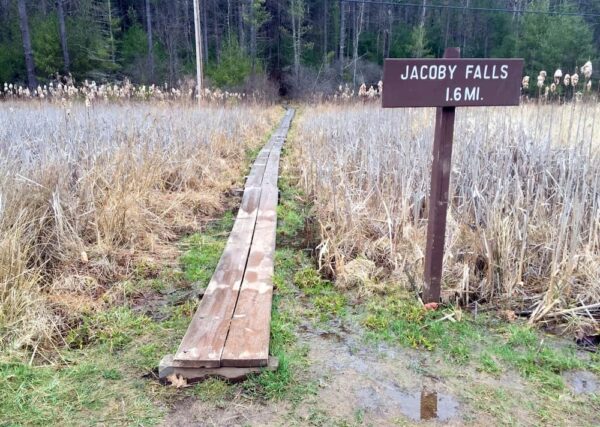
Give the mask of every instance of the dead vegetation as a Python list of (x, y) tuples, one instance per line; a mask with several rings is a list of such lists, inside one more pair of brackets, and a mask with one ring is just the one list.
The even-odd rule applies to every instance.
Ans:
[[(446, 298), (468, 304), (477, 301), (497, 304), (526, 316), (533, 322), (553, 322), (559, 320), (573, 327), (595, 329), (600, 314), (600, 133), (595, 124), (600, 120), (600, 107), (596, 104), (569, 104), (562, 106), (527, 106), (509, 109), (459, 109), (456, 123), (445, 261), (444, 290)], [(424, 255), (433, 133), (433, 109), (383, 110), (378, 106), (323, 106), (306, 110), (298, 124), (298, 162), (302, 167), (302, 187), (313, 197), (321, 231), (319, 258), (321, 270), (339, 278), (339, 284), (361, 286), (364, 292), (379, 292), (400, 282), (419, 290)]]
[(171, 242), (183, 234), (197, 229), (202, 221), (222, 209), (224, 192), (230, 189), (242, 172), (248, 152), (260, 146), (266, 133), (279, 117), (278, 109), (255, 106), (198, 108), (184, 105), (109, 105), (86, 108), (83, 104), (67, 107), (30, 103), (4, 104), (0, 112), (0, 313), (0, 339), (3, 348), (39, 350), (50, 348), (61, 342), (61, 335), (84, 313), (100, 309), (115, 300), (114, 283), (135, 271), (143, 270), (146, 275), (157, 269), (164, 260), (175, 260), (177, 255)]

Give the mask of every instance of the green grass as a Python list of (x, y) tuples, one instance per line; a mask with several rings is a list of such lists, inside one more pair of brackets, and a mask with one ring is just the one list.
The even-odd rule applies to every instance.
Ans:
[[(292, 247), (302, 249), (300, 244), (301, 242), (300, 235), (305, 232), (312, 214), (311, 206), (305, 202), (305, 198), (301, 191), (297, 186), (293, 185), (291, 177), (283, 176), (278, 183), (280, 191), (280, 203), (277, 208), (278, 221), (277, 230), (278, 238), (277, 242), (279, 247)], [(286, 151), (284, 146), (284, 156)]]
[(72, 347), (82, 348), (85, 345), (95, 343), (106, 344), (110, 352), (123, 348), (127, 344), (131, 342), (135, 337), (141, 334), (149, 323), (150, 319), (144, 316), (135, 315), (128, 307), (119, 307), (117, 308), (84, 317), (82, 324), (78, 327), (70, 330), (66, 337), (66, 342)]
[(576, 369), (592, 369), (592, 364), (577, 357), (574, 347), (570, 346), (553, 346), (554, 337), (544, 337), (538, 332), (530, 327), (518, 325), (511, 325), (501, 330), (502, 335), (491, 344), (490, 348), (496, 356), (525, 377), (539, 383), (545, 390), (552, 389), (559, 391), (565, 387), (561, 374), (566, 371)]
[(348, 300), (346, 295), (337, 290), (331, 282), (323, 279), (313, 266), (307, 266), (295, 272), (293, 280), (294, 285), (304, 293), (310, 300), (314, 308), (311, 313), (313, 318), (317, 318), (319, 321), (323, 322), (335, 317), (344, 317), (347, 313)]
[[(515, 370), (524, 378), (539, 385), (544, 392), (557, 392), (563, 390), (565, 386), (562, 377), (563, 372), (575, 369), (597, 370), (597, 362), (578, 357), (573, 345), (566, 345), (557, 338), (545, 335), (539, 331), (522, 323), (506, 324), (493, 317), (487, 315), (473, 316), (450, 307), (428, 311), (408, 295), (397, 292), (392, 295), (373, 296), (361, 316), (368, 340), (393, 342), (405, 346), (434, 352), (450, 363), (457, 365), (472, 365), (479, 371), (494, 375), (498, 375), (508, 370)], [(443, 318), (454, 313), (455, 322)]]
[[(142, 340), (161, 339), (160, 335), (156, 336), (155, 328), (149, 326), (145, 317), (137, 317), (126, 309), (119, 309), (104, 317), (93, 327), (98, 339), (83, 349), (66, 349), (60, 352), (61, 360), (52, 366), (32, 366), (19, 362), (0, 364), (0, 424), (29, 425), (74, 425), (85, 414), (87, 424), (105, 423), (112, 424), (157, 424), (162, 416), (162, 410), (153, 402), (151, 387), (141, 376), (149, 368), (137, 363), (138, 348), (132, 342), (133, 338), (122, 340), (125, 335)], [(153, 354), (155, 367), (157, 354)]]
[(227, 212), (222, 218), (209, 226), (205, 232), (200, 234), (195, 234), (183, 240), (182, 244), (180, 245), (184, 252), (180, 259), (184, 269), (184, 276), (186, 280), (193, 282), (198, 282), (206, 288), (218, 263), (226, 243), (229, 232), (233, 226), (233, 223), (235, 219), (232, 212)]
[[(232, 213), (227, 213), (224, 217), (207, 228), (205, 232), (193, 235), (182, 241), (181, 269), (176, 268), (158, 272), (152, 265), (144, 262), (137, 265), (131, 280), (118, 284), (125, 298), (124, 305), (85, 315), (78, 324), (65, 335), (65, 342), (69, 346), (60, 350), (54, 365), (31, 366), (21, 361), (11, 361), (0, 365), (0, 425), (72, 425), (85, 418), (85, 424), (131, 425), (136, 424), (152, 425), (160, 423), (165, 414), (165, 406), (160, 400), (176, 393), (202, 395), (208, 387), (217, 388), (214, 383), (189, 390), (176, 392), (159, 384), (151, 379), (160, 359), (176, 348), (197, 306), (197, 300), (190, 297), (182, 301), (176, 297), (180, 290), (184, 298), (190, 290), (206, 287), (219, 258), (233, 220)], [(162, 320), (156, 321), (135, 309), (132, 298), (153, 295), (165, 299), (161, 307)], [(218, 393), (213, 390), (210, 399), (215, 399)]]
[(305, 396), (315, 393), (316, 387), (304, 374), (308, 366), (308, 348), (299, 344), (297, 338), (297, 328), (306, 311), (297, 298), (299, 291), (295, 281), (296, 272), (308, 269), (311, 263), (305, 253), (292, 242), (300, 234), (304, 226), (307, 209), (301, 202), (300, 194), (290, 186), (286, 177), (282, 177), (279, 184), (280, 190), (280, 205), (278, 209), (277, 246), (275, 257), (274, 292), (271, 327), (270, 354), (279, 358), (279, 369), (273, 372), (264, 372), (248, 379), (243, 386), (246, 394), (255, 398), (285, 400), (298, 404)]

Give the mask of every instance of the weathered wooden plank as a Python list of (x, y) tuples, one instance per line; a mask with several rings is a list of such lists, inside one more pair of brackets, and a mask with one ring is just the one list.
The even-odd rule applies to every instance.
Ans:
[(248, 262), (234, 314), (230, 326), (221, 361), (221, 366), (237, 366), (241, 367), (258, 366), (265, 366), (268, 361), (271, 311), (273, 288), (274, 259), (275, 253), (277, 220), (276, 211), (278, 196), (277, 180), (278, 176), (279, 154), (279, 149), (274, 147), (268, 162), (263, 180), (260, 205)]
[(229, 323), (234, 311), (249, 252), (256, 221), (261, 191), (261, 187), (250, 187), (245, 190), (240, 209), (223, 253), (204, 295), (183, 339), (173, 359), (190, 367), (220, 367), (220, 359), (229, 328)]
[[(173, 364), (182, 369), (201, 369), (223, 367), (223, 356), (230, 335), (234, 344), (249, 326), (255, 331), (256, 343), (250, 343), (246, 352), (239, 357), (234, 355), (241, 352), (232, 348), (233, 357), (225, 356), (225, 364), (242, 367), (265, 366), (268, 362), (269, 331), (272, 291), (273, 262), (275, 245), (277, 191), (277, 182), (280, 152), (294, 113), (289, 110), (278, 129), (259, 153), (247, 177), (242, 203), (219, 263), (177, 352), (172, 359)], [(237, 320), (249, 319), (254, 318), (248, 325), (239, 321), (240, 327), (232, 326), (232, 322), (237, 325)], [(244, 276), (248, 282), (241, 292)], [(243, 313), (255, 313), (255, 316), (247, 316)]]
[(261, 150), (257, 156), (253, 164), (246, 180), (245, 189), (253, 186), (260, 186), (262, 182), (263, 177), (266, 164), (271, 150), (273, 146), (273, 140), (269, 140), (269, 142)]
[(255, 373), (259, 373), (263, 371), (274, 371), (278, 368), (279, 362), (276, 357), (269, 357), (268, 364), (264, 367), (228, 367), (206, 368), (192, 368), (184, 366), (174, 360), (172, 355), (166, 355), (161, 361), (159, 365), (159, 378), (163, 381), (167, 381), (168, 377), (173, 375), (182, 377), (186, 379), (188, 384), (204, 380), (211, 377), (222, 378), (234, 382), (243, 380), (249, 375)]

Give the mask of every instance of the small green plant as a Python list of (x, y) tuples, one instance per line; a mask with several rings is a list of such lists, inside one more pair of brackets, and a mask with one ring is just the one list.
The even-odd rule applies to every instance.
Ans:
[(207, 286), (219, 260), (225, 245), (225, 239), (221, 239), (206, 235), (202, 235), (202, 237), (194, 236), (188, 239), (186, 243), (191, 247), (181, 256), (180, 260), (183, 265), (185, 278), (189, 281), (193, 282), (197, 281)]
[(103, 312), (92, 315), (86, 316), (80, 326), (69, 331), (66, 338), (66, 342), (73, 348), (81, 348), (85, 345), (96, 342), (103, 344), (107, 344), (110, 350), (117, 350), (123, 347), (131, 341), (133, 337), (142, 333), (150, 325), (150, 319), (145, 316), (136, 314), (128, 308), (124, 307), (121, 307)]
[(502, 369), (493, 356), (486, 352), (485, 352), (480, 355), (479, 361), (480, 363), (478, 369), (481, 371), (486, 372), (492, 374), (497, 374), (503, 371)]
[(300, 289), (308, 293), (312, 291), (318, 290), (328, 283), (322, 279), (318, 272), (312, 267), (307, 267), (298, 271), (294, 276), (293, 283)]
[(331, 292), (324, 295), (320, 295), (315, 297), (313, 301), (316, 309), (318, 310), (322, 320), (329, 316), (338, 317), (344, 314), (347, 302), (347, 298), (343, 295), (339, 293), (335, 292)]
[(111, 369), (107, 369), (102, 372), (102, 376), (104, 379), (113, 380), (119, 380), (123, 378), (122, 374), (116, 369), (112, 368)]
[(382, 297), (375, 297), (369, 302), (366, 315), (363, 320), (363, 324), (371, 333), (372, 337), (393, 341), (398, 341), (404, 345), (415, 348), (421, 347), (432, 351), (441, 340), (444, 334), (444, 324), (435, 321), (442, 316), (439, 312), (426, 311), (422, 306), (407, 298), (396, 295)]

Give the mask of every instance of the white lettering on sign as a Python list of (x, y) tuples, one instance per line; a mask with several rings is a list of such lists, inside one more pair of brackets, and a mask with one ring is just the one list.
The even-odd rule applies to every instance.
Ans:
[(454, 79), (454, 74), (457, 68), (457, 65), (433, 65), (409, 66), (407, 65), (404, 73), (400, 76), (402, 80), (442, 80), (447, 78)]
[(479, 101), (483, 100), (483, 97), (480, 97), (480, 87), (457, 87), (453, 89), (447, 88), (446, 87), (445, 98), (446, 101), (462, 101), (460, 100), (469, 101)]
[[(454, 79), (455, 73), (458, 67), (457, 65), (407, 65), (404, 71), (400, 76), (401, 80), (435, 80)], [(468, 64), (465, 68), (465, 79), (480, 80), (504, 80), (508, 78), (508, 73), (509, 65), (482, 65)]]
[(508, 76), (508, 65), (500, 65), (499, 70), (495, 64), (490, 67), (487, 65), (482, 66), (480, 65), (466, 65), (465, 78), (467, 79), (471, 78), (476, 79), (494, 80), (501, 79), (506, 79)]
[(383, 108), (413, 107), (506, 106), (519, 104), (521, 94), (520, 87), (523, 65), (523, 59), (506, 58), (478, 59), (474, 58), (444, 58), (440, 59), (386, 59), (384, 65), (384, 83), (387, 89), (383, 92), (382, 101)]

